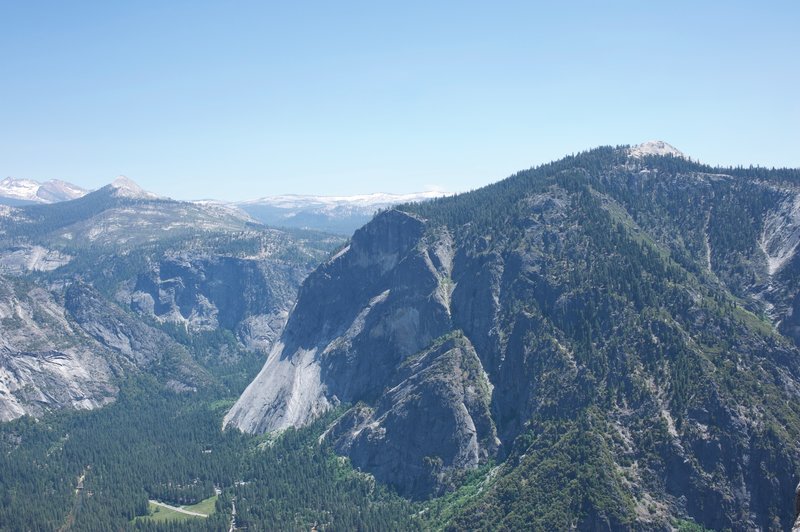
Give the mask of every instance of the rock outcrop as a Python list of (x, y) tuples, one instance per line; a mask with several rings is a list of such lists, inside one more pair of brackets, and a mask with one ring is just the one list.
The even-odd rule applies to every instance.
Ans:
[(452, 476), (486, 463), (495, 453), (499, 444), (490, 412), (491, 387), (480, 361), (468, 340), (462, 336), (456, 335), (441, 340), (428, 349), (405, 360), (389, 380), (388, 389), (376, 402), (374, 408), (361, 403), (337, 421), (324, 437), (332, 441), (337, 451), (350, 457), (354, 465), (374, 474), (377, 479), (395, 486), (406, 496), (417, 497), (440, 493), (453, 486)]
[(49, 409), (67, 406), (74, 408), (94, 408), (112, 401), (116, 393), (114, 376), (118, 369), (106, 356), (108, 351), (87, 338), (86, 334), (72, 321), (57, 297), (42, 288), (20, 286), (0, 277), (0, 375), (0, 420), (5, 421), (27, 414), (37, 415)]
[(102, 298), (90, 287), (77, 283), (60, 292), (0, 279), (0, 420), (5, 421), (24, 415), (38, 416), (47, 411), (60, 408), (92, 409), (112, 402), (116, 396), (118, 378), (131, 371), (160, 369), (169, 374), (168, 380), (175, 389), (188, 390), (206, 381), (208, 377), (202, 369), (194, 363), (185, 349), (165, 334), (134, 319)]
[(268, 351), (280, 335), (299, 286), (307, 270), (292, 264), (267, 260), (215, 255), (208, 253), (183, 253), (165, 255), (117, 294), (117, 299), (139, 314), (164, 322), (182, 326), (193, 332), (211, 331), (221, 328), (233, 331), (247, 348)]
[[(377, 395), (397, 364), (448, 330), (448, 309), (434, 296), (439, 286), (436, 269), (416, 247), (422, 237), (424, 225), (421, 220), (398, 211), (388, 211), (377, 218), (375, 222), (356, 232), (350, 244), (307, 278), (300, 291), (298, 301), (280, 340), (272, 350), (263, 369), (225, 419), (225, 423), (249, 432), (273, 431), (303, 425), (334, 405)], [(370, 356), (376, 349), (380, 355)]]
[[(411, 496), (418, 497), (441, 491), (452, 472), (476, 467), (490, 458), (497, 449), (495, 430), (489, 414), (489, 384), (469, 339), (450, 340), (432, 350), (426, 350), (436, 339), (452, 332), (451, 303), (452, 240), (447, 232), (425, 235), (425, 223), (413, 215), (393, 210), (385, 212), (355, 234), (350, 244), (310, 276), (301, 287), (299, 299), (279, 343), (273, 349), (263, 369), (225, 418), (225, 423), (249, 432), (273, 431), (306, 424), (335, 405), (363, 401), (376, 404), (375, 409), (353, 411), (332, 430), (337, 447), (358, 463)], [(418, 433), (421, 408), (430, 415), (431, 433)], [(402, 450), (401, 454), (384, 453), (386, 446)], [(435, 434), (437, 441), (421, 441)], [(416, 443), (403, 438), (418, 438)]]

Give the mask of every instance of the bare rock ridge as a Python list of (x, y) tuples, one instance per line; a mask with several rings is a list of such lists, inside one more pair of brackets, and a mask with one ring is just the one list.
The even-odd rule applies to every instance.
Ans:
[[(609, 529), (665, 529), (684, 518), (714, 529), (788, 529), (794, 521), (774, 504), (792, 499), (800, 470), (800, 358), (795, 307), (800, 307), (800, 258), (796, 252), (791, 199), (800, 195), (798, 172), (711, 168), (687, 159), (665, 144), (651, 143), (632, 154), (629, 147), (596, 149), (524, 172), (474, 192), (382, 212), (354, 234), (350, 242), (305, 279), (286, 326), (261, 371), (226, 416), (223, 424), (256, 434), (307, 425), (337, 404), (351, 407), (325, 431), (323, 438), (354, 464), (408, 496), (421, 499), (453, 488), (462, 474), (496, 459), (500, 464), (495, 476), (452, 522), (453, 528), (510, 526), (512, 515), (535, 523), (549, 505), (568, 501), (559, 511), (572, 526), (589, 529), (601, 522)], [(779, 268), (770, 267), (770, 257), (781, 260)]]
[(666, 156), (666, 155), (684, 158), (686, 157), (683, 153), (673, 146), (663, 141), (648, 141), (635, 146), (629, 149), (629, 155), (635, 158), (639, 158), (647, 156)]

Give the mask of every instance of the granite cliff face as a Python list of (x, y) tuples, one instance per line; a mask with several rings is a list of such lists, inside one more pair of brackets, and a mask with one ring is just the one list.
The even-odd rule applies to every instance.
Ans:
[(800, 469), (800, 351), (789, 333), (796, 279), (790, 272), (796, 261), (791, 197), (800, 191), (797, 171), (711, 169), (674, 154), (630, 153), (626, 148), (602, 148), (534, 169), (472, 193), (384, 212), (355, 234), (349, 244), (306, 278), (286, 327), (262, 370), (226, 417), (225, 424), (255, 433), (306, 425), (337, 404), (351, 405), (323, 437), (361, 469), (419, 499), (458, 487), (461, 474), (494, 460), (499, 463), (478, 493), (456, 512), (450, 527), (515, 526), (664, 529), (684, 518), (715, 529), (788, 528), (792, 521), (775, 501), (791, 501)]
[(122, 288), (117, 294), (117, 299), (138, 314), (152, 318), (158, 322), (179, 325), (192, 332), (213, 331), (221, 328), (233, 331), (242, 343), (250, 349), (268, 350), (280, 334), (296, 295), (296, 291), (307, 271), (302, 265), (257, 258), (244, 258), (210, 253), (182, 252), (165, 254)]
[[(306, 424), (324, 411), (341, 403), (367, 401), (376, 407), (358, 407), (330, 429), (336, 446), (378, 477), (399, 487), (406, 495), (417, 497), (443, 490), (451, 473), (485, 464), (499, 446), (489, 411), (490, 386), (480, 361), (467, 338), (443, 339), (453, 331), (450, 304), (451, 295), (452, 241), (447, 231), (426, 235), (424, 221), (401, 211), (387, 211), (355, 234), (350, 244), (307, 278), (282, 337), (261, 372), (226, 417), (224, 422), (251, 432), (271, 431)], [(397, 449), (397, 453), (384, 453), (386, 446)], [(429, 432), (419, 430), (427, 423)]]
[(53, 294), (35, 287), (16, 286), (13, 282), (0, 277), (0, 322), (2, 326), (0, 337), (0, 421), (7, 421), (25, 414), (39, 414), (52, 405), (63, 405), (75, 408), (95, 408), (113, 400), (116, 389), (113, 383), (114, 366), (109, 352), (98, 345), (70, 319), (63, 306)]
[(378, 478), (393, 483), (406, 495), (440, 494), (453, 487), (458, 474), (483, 464), (496, 453), (499, 442), (490, 412), (491, 386), (478, 357), (468, 340), (459, 334), (438, 341), (428, 349), (405, 360), (390, 378), (387, 392), (376, 401), (374, 408), (361, 403), (349, 411), (335, 423), (324, 437), (332, 441), (337, 452), (350, 456), (355, 466), (371, 472)]
[(89, 286), (77, 283), (63, 290), (49, 290), (22, 282), (0, 278), (0, 321), (4, 327), (0, 339), (0, 420), (7, 421), (25, 414), (37, 416), (53, 408), (93, 409), (113, 401), (117, 391), (116, 380), (125, 373), (140, 370), (168, 372), (168, 386), (178, 390), (189, 390), (209, 379), (205, 371), (192, 360), (185, 348), (163, 333), (136, 320), (103, 298)]
[(278, 430), (304, 424), (333, 405), (376, 396), (398, 363), (423, 348), (435, 338), (448, 331), (449, 320), (447, 302), (438, 297), (440, 274), (431, 260), (428, 251), (415, 248), (423, 235), (424, 225), (421, 220), (398, 211), (388, 211), (371, 224), (356, 232), (350, 244), (310, 275), (301, 288), (299, 299), (280, 340), (272, 350), (263, 370), (224, 421), (251, 432)]

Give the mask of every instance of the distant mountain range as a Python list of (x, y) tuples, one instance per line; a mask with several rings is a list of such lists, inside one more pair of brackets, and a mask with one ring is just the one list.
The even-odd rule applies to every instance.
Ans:
[(7, 177), (0, 182), (0, 204), (11, 205), (40, 204), (46, 204), (75, 199), (85, 195), (88, 191), (76, 185), (60, 180), (50, 180), (42, 183), (32, 180)]
[[(245, 213), (257, 221), (269, 226), (315, 230), (337, 234), (350, 235), (354, 230), (368, 222), (377, 211), (399, 204), (423, 201), (447, 195), (444, 191), (427, 191), (418, 193), (402, 194), (379, 193), (345, 196), (278, 195), (238, 202), (225, 202), (214, 200), (201, 200), (194, 203)], [(79, 186), (59, 180), (52, 180), (41, 183), (30, 179), (17, 179), (9, 177), (0, 182), (0, 205), (15, 206), (37, 204), (48, 204), (71, 200), (86, 195), (89, 191)], [(144, 191), (131, 180), (121, 175), (113, 183), (114, 187), (129, 195), (147, 195), (147, 199), (157, 199), (157, 195)]]
[(369, 221), (377, 211), (399, 204), (423, 201), (448, 195), (444, 192), (428, 191), (408, 194), (398, 194), (378, 193), (348, 196), (285, 195), (264, 197), (256, 200), (240, 202), (234, 204), (259, 221), (270, 226), (312, 229), (348, 235)]

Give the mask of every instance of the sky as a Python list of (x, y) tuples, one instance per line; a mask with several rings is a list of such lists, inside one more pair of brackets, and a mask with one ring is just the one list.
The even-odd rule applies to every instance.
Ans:
[(153, 192), (179, 199), (239, 200), (286, 193), (336, 195), (374, 192), (469, 191), (521, 170), (596, 146), (665, 140), (693, 158), (712, 164), (800, 167), (800, 1), (539, 2), (415, 2), (304, 2), (24, 1), (0, 0), (0, 177), (65, 180), (95, 189), (124, 174)]

